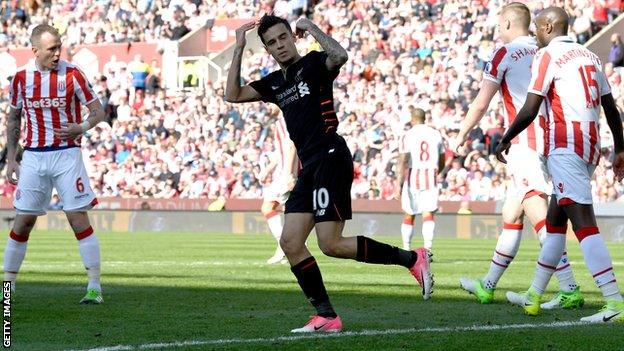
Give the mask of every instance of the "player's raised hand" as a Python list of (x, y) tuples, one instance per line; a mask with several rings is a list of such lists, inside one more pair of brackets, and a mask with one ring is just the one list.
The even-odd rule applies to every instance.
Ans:
[(19, 177), (19, 172), (20, 164), (15, 160), (8, 160), (7, 163), (6, 177), (8, 181), (12, 184), (17, 185), (17, 184)]
[(301, 37), (305, 36), (305, 32), (309, 30), (313, 24), (314, 23), (307, 18), (303, 17), (304, 18), (301, 18), (296, 22), (295, 31), (296, 36)]
[(620, 151), (620, 152), (615, 154), (613, 164), (613, 169), (615, 176), (618, 181), (622, 181), (623, 178), (624, 180), (624, 151)]
[(236, 45), (241, 48), (245, 46), (246, 44), (246, 33), (250, 30), (251, 30), (256, 26), (256, 22), (248, 22), (237, 28), (235, 32), (236, 34)]
[(68, 123), (67, 126), (61, 128), (55, 129), (53, 129), (54, 135), (62, 140), (73, 140), (75, 139), (83, 133), (83, 131), (80, 125), (75, 123)]
[(496, 158), (501, 162), (506, 164), (507, 162), (504, 156), (508, 154), (511, 144), (509, 143), (504, 143), (501, 141), (497, 147), (496, 150)]

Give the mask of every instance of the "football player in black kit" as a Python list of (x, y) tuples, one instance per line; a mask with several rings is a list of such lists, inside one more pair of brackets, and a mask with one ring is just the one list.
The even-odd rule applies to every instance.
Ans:
[[(303, 167), (285, 205), (285, 221), (280, 243), (302, 290), (317, 312), (306, 325), (291, 332), (339, 332), (342, 328), (342, 321), (332, 307), (317, 263), (305, 245), (306, 240), (312, 229), (316, 229), (319, 246), (323, 253), (331, 257), (352, 259), (367, 263), (400, 265), (408, 268), (421, 286), (424, 299), (428, 299), (432, 291), (433, 277), (430, 271), (428, 254), (424, 248), (408, 251), (376, 241), (364, 236), (342, 237), (345, 221), (352, 218), (350, 191), (353, 179), (353, 169), (352, 156), (343, 138), (336, 133), (338, 122), (333, 100), (333, 81), (348, 58), (346, 50), (337, 42), (305, 17), (296, 22), (296, 34), (301, 36), (308, 31), (318, 42), (325, 52), (312, 51), (304, 56), (300, 56), (295, 45), (295, 37), (288, 22), (276, 16), (265, 15), (258, 22), (245, 24), (236, 30), (236, 47), (228, 76), (225, 100), (233, 103), (261, 101), (277, 104), (283, 112), (289, 134), (295, 145)], [(255, 27), (267, 51), (277, 62), (281, 68), (260, 79), (242, 87), (240, 74), (242, 57), (246, 43), (245, 33)]]

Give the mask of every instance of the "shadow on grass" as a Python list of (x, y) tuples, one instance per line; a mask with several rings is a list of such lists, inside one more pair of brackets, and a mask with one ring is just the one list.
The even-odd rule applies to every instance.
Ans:
[[(302, 325), (313, 311), (295, 284), (289, 289), (258, 289), (252, 285), (248, 288), (200, 288), (109, 284), (105, 286), (104, 305), (84, 306), (77, 303), (84, 292), (76, 285), (32, 282), (19, 283), (16, 301), (12, 306), (13, 342), (16, 349), (26, 350), (81, 349), (100, 346), (129, 345), (160, 342), (241, 338), (267, 338), (287, 335), (290, 329)], [(548, 323), (562, 320), (573, 321), (596, 310), (592, 309), (548, 312), (536, 318), (522, 316), (520, 309), (501, 303), (484, 306), (474, 303), (469, 295), (463, 298), (453, 296), (437, 297), (425, 302), (416, 292), (410, 296), (395, 293), (390, 286), (381, 285), (376, 294), (360, 291), (330, 290), (332, 301), (344, 321), (346, 330), (375, 330), (525, 323)], [(332, 349), (345, 347), (352, 351), (360, 348), (348, 348), (349, 342), (332, 341)], [(268, 345), (246, 345), (252, 349), (261, 349)], [(507, 331), (516, 334), (523, 331)]]

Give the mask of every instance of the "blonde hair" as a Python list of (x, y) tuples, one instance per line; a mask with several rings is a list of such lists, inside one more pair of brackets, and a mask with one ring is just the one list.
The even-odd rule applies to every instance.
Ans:
[(54, 36), (59, 37), (60, 37), (60, 34), (57, 29), (50, 25), (46, 24), (40, 24), (35, 27), (32, 31), (30, 38), (31, 45), (35, 47), (39, 45), (41, 37), (44, 33), (48, 33)]

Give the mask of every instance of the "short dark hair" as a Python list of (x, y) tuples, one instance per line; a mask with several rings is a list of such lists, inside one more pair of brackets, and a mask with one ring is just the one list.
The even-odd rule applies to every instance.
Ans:
[(285, 19), (274, 15), (265, 14), (259, 21), (258, 30), (257, 28), (258, 35), (263, 44), (266, 44), (264, 40), (263, 35), (267, 30), (275, 25), (280, 24), (284, 24), (288, 31), (292, 34), (292, 29), (289, 22)]
[(43, 33), (48, 33), (55, 36), (60, 37), (60, 34), (57, 29), (50, 25), (46, 24), (40, 24), (35, 27), (32, 31), (30, 39), (32, 47), (33, 46), (37, 46), (41, 37)]

